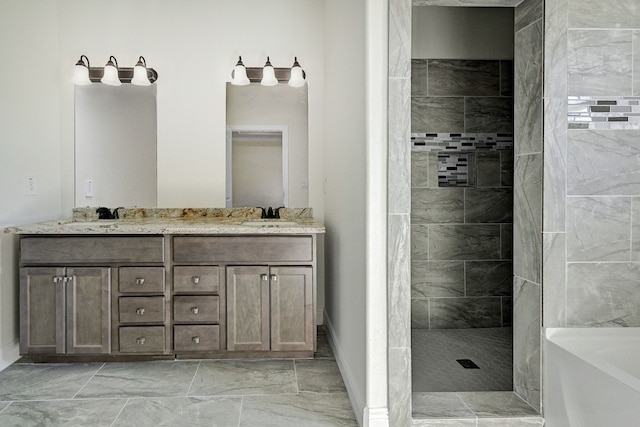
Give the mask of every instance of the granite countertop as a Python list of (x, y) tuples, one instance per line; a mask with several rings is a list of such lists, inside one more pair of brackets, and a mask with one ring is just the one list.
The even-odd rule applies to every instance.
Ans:
[(119, 210), (120, 219), (98, 220), (94, 208), (74, 209), (73, 218), (67, 219), (47, 221), (5, 228), (4, 233), (21, 234), (54, 234), (58, 235), (99, 234), (103, 235), (120, 234), (210, 234), (214, 235), (229, 234), (316, 234), (325, 233), (324, 225), (313, 219), (311, 209), (284, 209), (280, 219), (260, 219), (260, 211), (253, 208), (227, 209), (187, 209), (129, 208)]

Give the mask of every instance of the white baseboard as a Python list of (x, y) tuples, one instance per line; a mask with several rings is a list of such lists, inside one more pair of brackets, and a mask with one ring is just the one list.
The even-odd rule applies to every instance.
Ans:
[(371, 408), (367, 407), (364, 411), (364, 426), (369, 427), (389, 427), (389, 414), (387, 408)]
[(20, 358), (19, 349), (19, 341), (16, 340), (6, 344), (0, 348), (0, 371), (5, 369)]
[(363, 396), (361, 396), (356, 386), (353, 376), (348, 368), (344, 363), (344, 353), (335, 337), (335, 330), (327, 313), (325, 311), (324, 316), (324, 321), (325, 329), (330, 346), (333, 350), (336, 361), (344, 381), (346, 389), (359, 425), (362, 426), (366, 426), (363, 422), (363, 415), (365, 412), (365, 408)]

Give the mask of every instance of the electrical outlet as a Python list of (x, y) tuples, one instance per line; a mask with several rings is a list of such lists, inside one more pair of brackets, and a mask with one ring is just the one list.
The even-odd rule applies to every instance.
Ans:
[(84, 188), (85, 192), (85, 197), (89, 198), (94, 196), (94, 192), (93, 181), (90, 179), (86, 179), (84, 184), (85, 184)]
[(33, 176), (26, 176), (25, 179), (25, 195), (28, 196), (33, 196), (37, 195), (37, 182), (35, 177)]

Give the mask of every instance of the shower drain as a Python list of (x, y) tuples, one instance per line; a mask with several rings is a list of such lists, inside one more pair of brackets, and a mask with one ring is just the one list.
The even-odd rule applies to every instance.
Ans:
[(468, 369), (480, 369), (478, 365), (474, 363), (471, 359), (456, 359), (456, 360), (463, 368)]

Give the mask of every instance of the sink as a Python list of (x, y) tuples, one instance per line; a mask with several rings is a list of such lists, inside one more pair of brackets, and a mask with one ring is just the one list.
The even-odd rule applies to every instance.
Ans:
[(115, 224), (117, 222), (115, 221), (109, 221), (98, 220), (94, 221), (76, 221), (65, 224), (64, 225), (64, 226), (69, 227), (97, 227), (95, 226), (102, 227), (109, 227)]
[(268, 220), (252, 220), (248, 221), (245, 221), (240, 224), (246, 226), (259, 227), (290, 227), (299, 226), (298, 222), (290, 221)]

